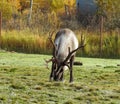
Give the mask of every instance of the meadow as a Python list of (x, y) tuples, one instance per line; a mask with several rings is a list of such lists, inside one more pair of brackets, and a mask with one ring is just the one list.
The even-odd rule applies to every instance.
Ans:
[[(0, 0), (0, 10), (2, 15), (0, 19), (1, 28), (0, 35), (0, 104), (120, 104), (120, 35), (119, 6), (119, 0), (100, 0), (96, 0), (99, 7), (97, 11), (96, 16), (92, 18), (88, 16), (86, 19), (81, 20), (77, 11), (79, 12), (75, 6), (76, 5), (75, 0), (63, 0), (64, 3), (59, 0), (40, 0), (34, 0), (34, 2), (29, 4), (29, 2), (24, 0)], [(78, 66), (74, 65), (74, 82), (69, 84), (69, 70), (65, 70), (64, 76), (65, 78), (63, 82), (49, 82), (50, 69), (47, 69), (45, 63), (44, 59), (50, 59), (52, 51), (52, 45), (48, 39), (49, 33), (55, 30), (55, 32), (62, 28), (66, 28), (66, 27), (74, 31), (79, 41), (79, 45), (86, 44), (85, 47), (77, 51), (76, 58), (75, 60), (84, 64), (82, 66)], [(53, 37), (54, 41), (55, 34), (54, 32)], [(49, 68), (51, 68), (51, 64), (49, 64)], [(67, 4), (67, 1), (72, 2)], [(33, 18), (28, 18), (28, 16), (31, 17)], [(29, 0), (32, 2), (33, 0)], [(31, 5), (31, 9), (29, 9)]]
[[(64, 74), (65, 78), (63, 82), (49, 82), (49, 78), (50, 70), (48, 70), (45, 66), (45, 64), (44, 59), (48, 59), (52, 57), (50, 55), (34, 54), (27, 54), (12, 52), (4, 51), (0, 51), (0, 104), (119, 104), (120, 102), (120, 60), (118, 59), (110, 59), (90, 58), (76, 57), (76, 61), (81, 61), (83, 64), (83, 66), (74, 66), (74, 81), (73, 83), (69, 83), (69, 70), (66, 70)], [(49, 69), (51, 66), (51, 64), (49, 64)]]

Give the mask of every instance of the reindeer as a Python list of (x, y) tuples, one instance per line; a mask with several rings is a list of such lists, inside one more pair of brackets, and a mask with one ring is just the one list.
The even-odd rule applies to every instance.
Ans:
[(52, 34), (49, 35), (49, 39), (53, 46), (53, 57), (48, 61), (46, 61), (47, 63), (51, 61), (52, 61), (52, 65), (50, 77), (50, 81), (54, 80), (55, 81), (62, 81), (63, 79), (63, 77), (64, 71), (66, 67), (69, 68), (70, 72), (70, 78), (69, 82), (73, 82), (73, 68), (74, 58), (77, 50), (85, 46), (83, 45), (79, 46), (78, 42), (78, 38), (77, 40), (76, 36), (72, 30), (65, 28), (66, 29), (62, 29), (56, 33), (55, 39), (53, 43), (52, 38)]

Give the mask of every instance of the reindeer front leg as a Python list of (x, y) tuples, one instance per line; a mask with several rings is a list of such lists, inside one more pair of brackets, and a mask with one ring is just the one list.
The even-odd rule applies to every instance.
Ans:
[(59, 75), (59, 80), (62, 81), (64, 80), (63, 76), (64, 72), (64, 70), (62, 69)]
[(54, 71), (56, 67), (56, 65), (53, 61), (52, 63), (52, 67), (50, 77), (50, 81), (53, 81), (54, 75)]
[(72, 56), (70, 60), (70, 82), (69, 80), (70, 83), (73, 82), (73, 66), (74, 60), (74, 56)]

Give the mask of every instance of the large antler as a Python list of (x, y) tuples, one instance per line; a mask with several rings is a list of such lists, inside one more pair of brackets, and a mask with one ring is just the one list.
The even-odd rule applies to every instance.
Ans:
[[(47, 69), (49, 69), (48, 64), (50, 62), (55, 62), (56, 63), (57, 62), (56, 57), (56, 55), (55, 55), (50, 59), (48, 60), (44, 59), (46, 63), (47, 64), (45, 64)], [(56, 46), (53, 41), (52, 38), (52, 36), (55, 31), (51, 31), (53, 32), (49, 32), (49, 37), (48, 38), (49, 40), (52, 44), (55, 52), (56, 52)]]
[(56, 56), (57, 48), (52, 39), (52, 36), (55, 31), (50, 32), (52, 33), (49, 32), (49, 37), (48, 38), (52, 44), (54, 49), (54, 54), (53, 56), (56, 60)]
[(80, 46), (76, 49), (70, 52), (70, 48), (68, 47), (69, 54), (68, 55), (64, 61), (63, 64), (66, 64), (68, 60), (69, 60), (73, 53), (74, 53), (78, 50), (86, 45), (87, 44), (83, 45)]

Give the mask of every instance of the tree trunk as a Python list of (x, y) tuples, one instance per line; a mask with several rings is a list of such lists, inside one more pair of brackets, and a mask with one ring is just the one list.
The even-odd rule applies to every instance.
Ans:
[(69, 18), (67, 19), (71, 19), (70, 7), (67, 5), (65, 5), (65, 10), (66, 16)]
[(32, 11), (33, 0), (30, 0), (30, 12), (28, 18), (28, 26), (29, 26), (31, 21)]
[(1, 34), (2, 26), (2, 12), (0, 10), (0, 49), (1, 47), (1, 36), (2, 32)]
[(2, 12), (0, 12), (0, 36), (1, 38), (1, 34), (2, 24)]

